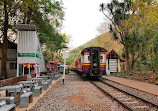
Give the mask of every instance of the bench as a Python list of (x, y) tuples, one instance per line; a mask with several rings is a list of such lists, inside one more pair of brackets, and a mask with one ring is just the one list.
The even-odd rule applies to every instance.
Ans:
[(27, 108), (29, 103), (32, 103), (33, 101), (33, 93), (31, 92), (27, 92), (23, 94), (20, 96), (20, 107), (23, 108)]
[(14, 104), (7, 104), (9, 105), (4, 105), (0, 107), (0, 111), (16, 111), (16, 105)]
[(61, 74), (56, 74), (54, 77), (55, 81), (56, 80), (61, 77)]
[(3, 101), (1, 102), (0, 103), (0, 107), (4, 105), (6, 105), (6, 103), (7, 102)]
[(50, 79), (47, 80), (47, 81), (49, 85), (51, 84), (52, 80)]
[(44, 82), (42, 85), (42, 89), (45, 90), (47, 90), (48, 86), (48, 82)]
[(2, 100), (6, 100), (6, 103), (9, 104), (14, 104), (14, 97), (0, 97), (0, 102)]
[(38, 95), (42, 94), (42, 86), (35, 86), (34, 91), (34, 96), (40, 96)]

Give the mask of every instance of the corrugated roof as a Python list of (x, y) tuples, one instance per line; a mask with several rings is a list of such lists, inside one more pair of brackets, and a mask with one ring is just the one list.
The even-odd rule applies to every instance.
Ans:
[(18, 30), (23, 31), (36, 31), (36, 29), (34, 25), (28, 24), (17, 24), (16, 26)]

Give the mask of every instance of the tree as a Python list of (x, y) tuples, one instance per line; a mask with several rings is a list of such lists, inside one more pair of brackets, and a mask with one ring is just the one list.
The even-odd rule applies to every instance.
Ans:
[[(154, 63), (155, 53), (154, 48), (155, 44), (157, 44), (156, 40), (158, 37), (157, 38), (158, 21), (158, 17), (157, 12), (158, 14), (158, 9), (157, 5), (156, 5), (154, 0), (137, 0), (132, 3), (131, 8), (130, 10), (134, 10), (135, 13), (130, 14), (128, 18), (122, 24), (122, 29), (126, 30), (127, 29), (131, 29), (128, 31), (132, 32), (130, 34), (130, 38), (135, 37), (134, 42), (134, 44), (131, 44), (131, 48), (133, 53), (131, 54), (135, 54), (135, 52), (138, 52), (138, 56), (137, 54), (136, 57), (140, 57), (139, 54), (140, 56), (143, 52), (147, 52), (144, 50), (150, 49), (147, 51), (150, 56), (151, 54), (152, 62), (152, 66), (154, 73), (155, 71), (155, 61)], [(132, 68), (134, 65), (134, 63), (137, 59), (133, 61), (133, 58), (132, 59)], [(136, 48), (134, 47), (137, 46)], [(149, 50), (152, 49), (151, 51)], [(133, 57), (133, 55), (131, 56)]]
[[(124, 46), (125, 55), (126, 59), (126, 66), (128, 70), (130, 69), (129, 58), (129, 42), (128, 29), (124, 31), (122, 31), (120, 25), (121, 27), (121, 24), (124, 20), (128, 18), (129, 12), (130, 7), (132, 2), (131, 0), (124, 0), (123, 2), (119, 2), (119, 0), (112, 0), (111, 3), (107, 4), (107, 6), (103, 3), (100, 5), (101, 9), (101, 10), (107, 19), (108, 18), (111, 22), (110, 27), (110, 31), (113, 35), (114, 40), (116, 40), (121, 44)], [(110, 15), (108, 16), (105, 12), (105, 11), (109, 11)]]
[[(7, 71), (6, 67), (7, 55), (7, 48), (8, 48), (7, 44), (10, 39), (9, 33), (13, 33), (15, 36), (16, 28), (17, 27), (15, 27), (17, 23), (21, 23), (25, 24), (25, 23), (29, 24), (33, 24), (36, 25), (37, 31), (39, 34), (40, 41), (42, 46), (45, 46), (49, 48), (49, 50), (52, 46), (56, 47), (55, 50), (61, 50), (61, 49), (66, 47), (66, 42), (62, 35), (60, 34), (59, 33), (63, 18), (64, 14), (62, 5), (61, 4), (63, 3), (53, 0), (54, 1), (50, 0), (0, 0), (0, 32), (3, 44), (2, 49), (2, 53), (1, 72), (3, 78), (7, 78)], [(17, 39), (15, 38), (13, 41), (14, 41)], [(59, 46), (60, 48), (57, 47)]]
[[(152, 48), (152, 53), (153, 71), (155, 70), (154, 61), (154, 45), (155, 43), (151, 41), (155, 41), (156, 36), (154, 35), (157, 35), (157, 27), (156, 27), (158, 22), (157, 21), (157, 5), (155, 5), (155, 1), (153, 0), (137, 0), (133, 1), (129, 0), (125, 0), (122, 2), (116, 1), (118, 0), (113, 0), (110, 4), (108, 4), (106, 8), (104, 4), (101, 4), (101, 9), (105, 16), (110, 20), (111, 20), (110, 30), (112, 33), (115, 40), (116, 40), (124, 46), (124, 50), (126, 59), (126, 63), (127, 69), (133, 69), (134, 67), (135, 62), (140, 58), (142, 53), (146, 52), (146, 49), (149, 47), (148, 42), (151, 44)], [(108, 10), (110, 14), (110, 16), (108, 16), (103, 12), (106, 10)], [(130, 62), (131, 59), (131, 64)]]
[(9, 36), (8, 32), (9, 30), (15, 32), (14, 28), (12, 27), (15, 23), (15, 19), (14, 21), (13, 17), (16, 16), (16, 1), (14, 0), (0, 0), (0, 11), (1, 9), (0, 16), (0, 26), (1, 32), (0, 32), (2, 40), (2, 50), (1, 54), (2, 52), (1, 67), (1, 78), (7, 78), (7, 68), (6, 68), (7, 54), (8, 42)]

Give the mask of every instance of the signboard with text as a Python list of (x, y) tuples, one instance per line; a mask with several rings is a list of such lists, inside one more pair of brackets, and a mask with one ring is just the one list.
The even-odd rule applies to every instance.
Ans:
[(66, 52), (63, 53), (63, 58), (68, 58), (69, 56), (70, 55)]

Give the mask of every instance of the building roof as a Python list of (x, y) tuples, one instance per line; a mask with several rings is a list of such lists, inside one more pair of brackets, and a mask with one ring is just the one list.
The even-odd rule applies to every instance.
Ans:
[(121, 58), (119, 54), (113, 49), (112, 49), (105, 53), (106, 55), (107, 58), (112, 51), (119, 57), (119, 58), (121, 62), (125, 62), (125, 60)]
[(59, 60), (55, 60), (57, 61), (48, 61), (51, 63), (56, 63), (61, 61)]
[(36, 31), (36, 29), (34, 25), (28, 24), (17, 24), (17, 26), (16, 26), (18, 30), (23, 31)]
[(88, 47), (84, 49), (80, 52), (83, 54), (84, 52), (88, 52), (92, 49), (100, 49), (100, 52), (107, 52), (107, 50), (101, 47)]

